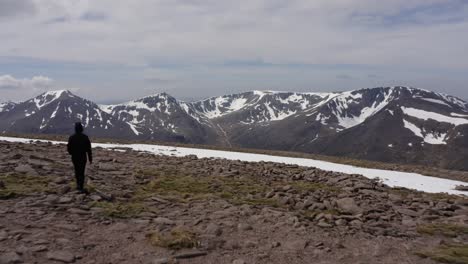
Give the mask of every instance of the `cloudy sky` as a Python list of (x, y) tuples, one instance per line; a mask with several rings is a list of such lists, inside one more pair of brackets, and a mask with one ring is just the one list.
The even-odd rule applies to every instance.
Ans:
[(443, 92), (468, 99), (468, 0), (243, 0), (237, 1), (215, 0), (0, 0), (0, 101), (25, 99), (48, 89), (69, 89), (77, 94), (101, 103), (112, 103), (163, 91), (185, 100), (250, 90), (325, 91), (338, 91), (380, 86), (405, 85)]

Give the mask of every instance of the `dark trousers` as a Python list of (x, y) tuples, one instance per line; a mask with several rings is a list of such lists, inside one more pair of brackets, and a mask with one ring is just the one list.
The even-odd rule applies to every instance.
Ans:
[(86, 156), (84, 158), (82, 157), (72, 157), (72, 161), (74, 166), (76, 182), (77, 184), (77, 188), (78, 190), (82, 190), (84, 189), (85, 175), (85, 169), (87, 161)]

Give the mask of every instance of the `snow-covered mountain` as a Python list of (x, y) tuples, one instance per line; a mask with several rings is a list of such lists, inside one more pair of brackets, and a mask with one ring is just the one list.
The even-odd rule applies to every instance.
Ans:
[(210, 119), (219, 118), (228, 115), (235, 116), (239, 122), (250, 124), (261, 122), (275, 121), (282, 120), (296, 113), (319, 106), (325, 100), (334, 94), (320, 93), (300, 93), (284, 92), (262, 91), (253, 91), (244, 93), (211, 98), (190, 104), (196, 111)]
[(73, 122), (81, 121), (93, 135), (103, 137), (127, 137), (131, 136), (131, 130), (129, 125), (120, 121), (113, 116), (106, 113), (99, 108), (95, 103), (76, 96), (70, 92), (65, 90), (58, 90), (44, 93), (36, 97), (26, 101), (14, 104), (10, 104), (0, 110), (0, 130), (4, 132), (25, 133), (40, 133), (61, 134), (73, 132)]
[(216, 138), (214, 132), (210, 125), (210, 121), (204, 116), (195, 111), (186, 103), (180, 102), (173, 97), (165, 93), (162, 93), (115, 105), (101, 105), (101, 109), (107, 113), (117, 118), (117, 119), (130, 125), (136, 136), (147, 139), (151, 139), (198, 143), (215, 143)]
[(87, 126), (88, 133), (93, 136), (180, 142), (269, 149), (290, 150), (384, 161), (421, 163), (468, 170), (466, 159), (468, 155), (468, 103), (455, 97), (425, 90), (406, 87), (379, 87), (345, 92), (325, 93), (307, 93), (255, 91), (210, 98), (192, 103), (182, 102), (165, 93), (149, 96), (117, 105), (98, 105), (74, 95), (67, 91), (57, 91), (45, 93), (25, 102), (0, 104), (0, 129), (5, 132), (28, 133), (69, 133), (73, 122), (80, 120)]

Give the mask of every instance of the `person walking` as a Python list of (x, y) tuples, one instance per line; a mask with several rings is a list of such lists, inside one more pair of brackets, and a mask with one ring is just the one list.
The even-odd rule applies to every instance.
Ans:
[(72, 162), (74, 166), (75, 174), (77, 189), (80, 192), (85, 193), (88, 191), (84, 188), (85, 178), (85, 171), (87, 160), (92, 164), (92, 156), (91, 143), (88, 136), (83, 133), (84, 129), (80, 121), (75, 124), (75, 134), (69, 137), (67, 148), (68, 153), (71, 155)]

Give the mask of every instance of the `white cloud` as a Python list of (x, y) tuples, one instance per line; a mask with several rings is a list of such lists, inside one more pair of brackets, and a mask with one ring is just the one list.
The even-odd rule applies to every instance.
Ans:
[[(82, 87), (84, 82), (91, 94), (131, 96), (126, 87), (176, 87), (183, 93), (200, 93), (192, 90), (205, 89), (206, 82), (215, 82), (215, 87), (234, 86), (258, 89), (279, 83), (289, 89), (288, 84), (294, 83), (294, 74), (304, 76), (300, 84), (294, 84), (303, 87), (318, 86), (319, 90), (330, 88), (340, 90), (371, 85), (369, 78), (349, 80), (335, 77), (344, 73), (356, 76), (379, 75), (383, 78), (373, 78), (372, 85), (400, 84), (425, 86), (424, 88), (437, 89), (434, 84), (455, 91), (466, 88), (458, 85), (468, 82), (468, 77), (460, 77), (468, 68), (468, 60), (464, 59), (468, 45), (468, 2), (460, 0), (256, 0), (227, 1), (207, 0), (30, 0), (35, 12), (20, 19), (0, 20), (0, 57), (31, 57), (52, 61), (85, 62), (99, 66), (114, 64), (146, 69), (124, 80), (124, 74), (116, 74), (117, 78), (93, 84), (91, 78), (83, 78), (82, 83), (61, 79), (56, 81), (71, 86)], [(346, 69), (324, 68), (328, 71), (324, 75), (320, 70), (294, 72), (290, 69), (265, 69), (251, 67), (238, 74), (239, 69), (219, 69), (225, 61), (256, 61), (278, 64), (356, 65), (366, 65), (366, 69), (356, 72)], [(135, 83), (139, 80), (153, 80), (153, 85), (148, 82)], [(282, 80), (266, 81), (281, 75)], [(224, 75), (206, 74), (205, 72), (220, 72)], [(306, 76), (326, 76), (320, 80)], [(182, 68), (178, 64), (189, 65), (190, 69)], [(51, 76), (64, 76), (51, 73), (45, 72)], [(65, 78), (75, 75), (71, 71)], [(354, 87), (342, 87), (351, 83)], [(379, 72), (382, 67), (389, 70)], [(274, 72), (267, 76), (266, 71)], [(198, 77), (194, 72), (201, 72)]]
[[(36, 16), (16, 22), (14, 27), (0, 24), (3, 34), (11, 36), (0, 46), (0, 55), (17, 55), (56, 59), (97, 62), (115, 62), (127, 64), (145, 64), (150, 59), (154, 58), (195, 63), (202, 63), (230, 59), (246, 59), (261, 58), (268, 62), (283, 63), (294, 62), (336, 64), (381, 64), (422, 66), (430, 63), (446, 67), (468, 67), (468, 61), (458, 59), (468, 43), (468, 37), (463, 36), (468, 29), (468, 23), (464, 21), (447, 24), (440, 22), (451, 18), (468, 17), (468, 9), (462, 5), (457, 9), (436, 13), (427, 7), (443, 3), (449, 6), (458, 1), (424, 0), (396, 0), (388, 1), (366, 0), (291, 0), (201, 1), (137, 0), (130, 3), (125, 0), (76, 1), (62, 0), (35, 0), (39, 11)], [(80, 19), (90, 13), (102, 14), (98, 21)], [(389, 18), (392, 25), (385, 24)], [(53, 20), (57, 23), (45, 23)]]
[(0, 90), (10, 90), (27, 89), (35, 91), (39, 90), (43, 90), (52, 87), (53, 80), (48, 77), (42, 76), (35, 76), (30, 79), (25, 78), (23, 79), (18, 79), (10, 75), (0, 75)]

